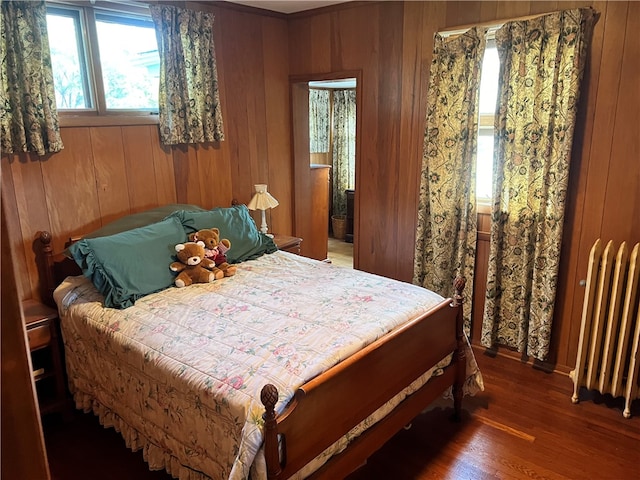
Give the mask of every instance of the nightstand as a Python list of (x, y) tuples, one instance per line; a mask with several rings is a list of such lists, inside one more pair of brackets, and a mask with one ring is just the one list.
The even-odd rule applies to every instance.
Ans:
[(302, 239), (298, 237), (294, 237), (290, 236), (275, 234), (273, 238), (274, 242), (280, 251), (281, 250), (296, 254), (300, 254), (301, 249), (301, 245)]
[(41, 415), (56, 412), (65, 413), (68, 405), (65, 381), (65, 372), (63, 367), (61, 343), (58, 331), (58, 314), (56, 310), (37, 301), (31, 300), (25, 300), (22, 304), (33, 370), (33, 374), (40, 408)]

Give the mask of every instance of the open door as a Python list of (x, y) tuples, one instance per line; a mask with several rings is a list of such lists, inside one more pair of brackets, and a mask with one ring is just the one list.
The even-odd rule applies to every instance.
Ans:
[(2, 200), (1, 213), (1, 306), (1, 364), (2, 368), (1, 381), (1, 429), (2, 455), (0, 477), (8, 479), (39, 479), (46, 480), (50, 478), (38, 405), (35, 390), (25, 327), (18, 290), (12, 253), (5, 212), (5, 202)]
[[(331, 158), (327, 157), (326, 163), (313, 162), (319, 156), (310, 154), (309, 116), (309, 85), (331, 85), (326, 82), (341, 82), (332, 87), (338, 89), (355, 88), (356, 96), (356, 111), (360, 111), (360, 97), (359, 88), (361, 73), (357, 71), (312, 75), (302, 75), (291, 77), (292, 125), (294, 169), (295, 235), (302, 238), (301, 254), (308, 257), (323, 260), (327, 258), (327, 247), (331, 214), (331, 186), (329, 182), (333, 176)], [(355, 170), (358, 171), (359, 133), (359, 118), (357, 118), (355, 132)], [(354, 233), (357, 229), (357, 199), (353, 199), (352, 229), (351, 234), (355, 237)], [(353, 242), (354, 266), (357, 268), (357, 243)]]

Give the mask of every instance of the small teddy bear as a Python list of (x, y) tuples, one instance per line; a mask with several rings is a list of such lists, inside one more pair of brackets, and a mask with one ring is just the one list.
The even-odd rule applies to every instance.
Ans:
[(174, 282), (177, 287), (183, 287), (188, 286), (194, 283), (209, 283), (215, 281), (216, 277), (214, 273), (211, 269), (215, 267), (215, 262), (205, 256), (205, 246), (203, 241), (189, 242), (175, 245), (178, 261), (171, 263), (170, 268), (173, 272), (179, 272)]
[(231, 247), (231, 242), (227, 239), (219, 239), (219, 228), (211, 228), (209, 229), (203, 229), (189, 235), (189, 241), (202, 241), (205, 245), (205, 256), (215, 262), (215, 266), (212, 270), (215, 274), (217, 279), (235, 275), (238, 268), (234, 265), (227, 263), (226, 253)]

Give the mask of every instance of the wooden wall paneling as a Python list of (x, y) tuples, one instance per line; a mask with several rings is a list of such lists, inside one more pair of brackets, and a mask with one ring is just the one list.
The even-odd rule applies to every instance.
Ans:
[(245, 100), (247, 112), (247, 124), (243, 141), (249, 145), (249, 155), (247, 159), (250, 167), (250, 177), (237, 179), (240, 186), (246, 188), (249, 192), (254, 193), (254, 183), (268, 183), (268, 178), (267, 137), (267, 119), (265, 107), (265, 99), (266, 93), (265, 89), (264, 72), (262, 22), (260, 16), (251, 16), (242, 30), (252, 33), (246, 36), (249, 41), (243, 48), (243, 55), (247, 67), (253, 67), (243, 69), (245, 82), (242, 86), (245, 90), (241, 98)]
[(474, 275), (474, 282), (470, 289), (464, 289), (470, 292), (466, 294), (465, 303), (465, 308), (471, 308), (471, 341), (473, 344), (480, 345), (481, 339), (481, 332), (485, 302), (486, 284), (488, 269), (488, 260), (490, 249), (490, 238), (491, 220), (490, 207), (480, 207), (481, 212), (477, 216), (477, 223), (478, 237), (476, 247), (476, 261)]
[(403, 164), (399, 171), (398, 203), (400, 207), (398, 218), (397, 255), (403, 257), (398, 259), (396, 277), (401, 280), (411, 282), (413, 275), (413, 262), (415, 246), (415, 232), (417, 213), (417, 202), (422, 164), (422, 142), (419, 132), (424, 130), (426, 104), (421, 87), (423, 50), (422, 33), (426, 20), (423, 16), (424, 9), (422, 3), (408, 2), (404, 4), (403, 20), (401, 98), (401, 111), (398, 158)]
[(129, 189), (129, 199), (132, 212), (139, 212), (158, 205), (158, 198), (155, 180), (155, 173), (153, 157), (153, 149), (151, 145), (152, 136), (150, 130), (156, 126), (143, 125), (145, 126), (127, 126), (121, 127), (124, 146), (124, 157)]
[[(326, 13), (315, 16), (311, 26), (310, 38), (313, 39), (311, 46), (311, 55), (314, 67), (313, 72), (321, 72), (340, 71), (344, 69), (341, 59), (332, 56), (332, 52), (339, 51), (341, 47), (333, 44), (334, 37), (331, 25), (331, 18), (336, 13)], [(336, 38), (339, 42), (339, 37)]]
[[(551, 1), (529, 1), (529, 14), (531, 15), (547, 13), (553, 12), (562, 9), (571, 8), (565, 6), (565, 2)], [(562, 3), (561, 7), (558, 3)]]
[[(35, 261), (34, 243), (38, 231), (51, 229), (51, 216), (43, 206), (49, 204), (46, 192), (46, 184), (42, 168), (43, 163), (56, 162), (59, 154), (42, 157), (23, 153), (11, 157), (10, 166), (19, 221), (19, 229), (15, 232), (20, 236), (27, 265), (27, 269), (19, 274), (27, 274), (29, 288), (22, 292), (23, 298), (31, 298), (34, 294), (37, 298), (40, 293), (38, 289), (39, 281), (38, 270)], [(68, 184), (68, 178), (61, 184), (61, 188)]]
[[(125, 163), (122, 130), (120, 126), (115, 127), (90, 127), (89, 132), (91, 141), (96, 180), (96, 187), (100, 216), (103, 225), (123, 215), (132, 212), (129, 197), (129, 180)], [(77, 234), (82, 234), (88, 232), (73, 232)]]
[(552, 342), (550, 350), (560, 356), (550, 360), (562, 365), (572, 365), (575, 361), (577, 350), (577, 338), (571, 338), (571, 332), (580, 325), (584, 290), (579, 284), (580, 279), (586, 274), (586, 264), (580, 264), (580, 234), (582, 227), (589, 162), (593, 132), (596, 100), (602, 52), (602, 45), (607, 2), (598, 2), (592, 5), (600, 15), (600, 19), (595, 25), (588, 54), (586, 67), (581, 88), (581, 95), (574, 135), (567, 200), (565, 209), (564, 238), (558, 282), (558, 292), (564, 292), (556, 297), (554, 320), (552, 328)]
[(330, 153), (310, 153), (310, 160), (311, 164), (316, 164), (331, 165), (332, 161)]
[[(59, 252), (63, 250), (65, 240), (75, 234), (88, 232), (101, 226), (101, 221), (98, 194), (96, 188), (96, 178), (90, 132), (87, 127), (63, 128), (61, 133), (65, 148), (41, 164), (45, 187), (46, 203), (50, 218), (50, 231), (53, 236), (52, 244), (54, 251)], [(31, 234), (34, 239), (36, 231), (44, 228), (39, 228)]]
[[(356, 94), (357, 105), (356, 120), (356, 155), (355, 178), (354, 221), (354, 238), (358, 238), (353, 244), (353, 263), (355, 268), (371, 271), (376, 266), (366, 266), (360, 262), (362, 245), (365, 245), (359, 238), (367, 230), (361, 229), (360, 222), (361, 216), (360, 212), (361, 198), (367, 198), (363, 195), (364, 187), (372, 178), (368, 167), (371, 163), (368, 152), (371, 148), (370, 139), (372, 117), (365, 95), (375, 98), (377, 90), (376, 72), (377, 68), (372, 54), (373, 38), (369, 36), (366, 25), (366, 19), (369, 14), (369, 5), (365, 12), (360, 8), (343, 9), (332, 13), (331, 17), (332, 33), (331, 54), (332, 62), (338, 67), (359, 72)], [(366, 239), (366, 248), (371, 251), (370, 237)]]
[(310, 33), (312, 30), (312, 24), (315, 17), (307, 16), (309, 17), (296, 18), (289, 20), (289, 37), (288, 46), (290, 63), (289, 70), (289, 75), (298, 75), (314, 73), (313, 57), (310, 53), (312, 48), (313, 40)]
[(505, 1), (498, 3), (496, 12), (498, 19), (508, 19), (520, 17), (529, 15), (530, 7), (530, 1)]
[(497, 15), (497, 6), (498, 2), (494, 1), (480, 1), (480, 6), (481, 4), (478, 20), (481, 22), (485, 22), (492, 21), (498, 18)]
[(270, 210), (269, 227), (270, 231), (288, 235), (293, 234), (293, 167), (291, 153), (291, 115), (290, 111), (288, 74), (289, 68), (288, 41), (288, 30), (286, 21), (266, 16), (262, 21), (264, 72), (265, 89), (270, 93), (265, 96), (265, 109), (266, 115), (265, 124), (267, 129), (266, 144), (266, 157), (268, 161), (268, 176), (269, 190), (280, 203), (277, 208)]
[(149, 128), (152, 155), (157, 192), (158, 204), (163, 205), (177, 202), (175, 176), (173, 160), (170, 147), (163, 145), (160, 140), (159, 133), (159, 129), (156, 125)]
[[(386, 208), (388, 212), (383, 227), (379, 222), (376, 230), (372, 232), (377, 244), (377, 267), (386, 277), (398, 278), (398, 262), (407, 260), (408, 252), (399, 252), (398, 247), (398, 240), (400, 236), (398, 229), (398, 217), (406, 213), (406, 208), (400, 208), (399, 201), (401, 159), (404, 167), (411, 159), (400, 157), (400, 128), (403, 112), (401, 107), (401, 95), (403, 64), (402, 47), (403, 5), (399, 8), (388, 2), (382, 2), (379, 7), (377, 20), (378, 50), (378, 70), (386, 73), (378, 76), (379, 92), (378, 109), (378, 133), (376, 141), (377, 158), (385, 160), (377, 162), (375, 187), (377, 192), (375, 199), (375, 213)], [(407, 188), (405, 183), (401, 188)]]
[(470, 341), (474, 344), (479, 345), (481, 341), (481, 333), (485, 303), (486, 283), (488, 271), (488, 260), (490, 249), (490, 235), (484, 232), (479, 234), (479, 236), (476, 247), (476, 261), (474, 275), (474, 284), (466, 287), (465, 290), (469, 289), (465, 296), (465, 308), (471, 309), (471, 316), (472, 320)]
[(228, 165), (222, 157), (218, 144), (209, 144), (196, 145), (194, 148), (197, 160), (198, 169), (197, 179), (200, 186), (200, 205), (206, 208), (211, 208), (219, 206), (228, 207), (233, 199), (231, 173)]
[[(262, 62), (255, 64), (255, 47), (249, 40), (249, 35), (238, 36), (231, 33), (236, 32), (250, 33), (247, 29), (252, 25), (254, 29), (260, 27), (248, 22), (247, 17), (255, 17), (253, 15), (220, 9), (223, 43), (217, 53), (219, 63), (224, 64), (224, 85), (226, 100), (227, 117), (225, 121), (225, 148), (230, 149), (230, 163), (234, 196), (242, 202), (248, 202), (254, 190), (253, 184), (258, 183), (258, 179), (252, 177), (258, 173), (251, 170), (256, 154), (255, 133), (250, 129), (251, 121), (255, 117), (249, 112), (253, 95), (260, 95), (263, 90), (254, 93), (251, 89), (254, 85), (252, 78), (257, 67), (262, 66)], [(254, 32), (250, 38), (256, 38)], [(262, 45), (258, 51), (262, 51)]]
[[(379, 240), (382, 235), (393, 234), (389, 229), (385, 234), (379, 220), (386, 217), (386, 207), (378, 199), (377, 185), (379, 181), (378, 168), (379, 159), (385, 157), (377, 150), (380, 112), (379, 107), (379, 29), (380, 22), (379, 4), (376, 3), (359, 8), (340, 11), (335, 25), (343, 47), (342, 58), (345, 68), (362, 69), (362, 83), (357, 87), (361, 90), (362, 108), (358, 113), (361, 122), (359, 134), (360, 148), (359, 161), (356, 167), (356, 190), (354, 210), (354, 237), (357, 244), (357, 257), (354, 261), (358, 268), (365, 271), (380, 273), (378, 261), (382, 254), (379, 247)], [(398, 8), (402, 7), (398, 4), (393, 4)]]
[(197, 145), (188, 145), (185, 150), (185, 155), (181, 158), (184, 163), (179, 164), (182, 168), (186, 168), (187, 172), (186, 184), (185, 186), (187, 191), (186, 193), (187, 203), (206, 206), (203, 200), (204, 196), (201, 187), (201, 174), (199, 166), (197, 149)]
[(610, 238), (617, 242), (626, 241), (632, 245), (640, 241), (640, 217), (632, 215), (638, 211), (638, 205), (629, 200), (638, 197), (640, 186), (640, 65), (638, 61), (640, 57), (640, 3), (629, 1), (625, 33), (624, 49), (620, 52), (621, 60), (619, 91), (610, 157), (610, 165), (605, 200), (605, 210), (609, 213), (604, 216), (602, 225), (603, 237)]
[(465, 25), (469, 25), (478, 22), (481, 16), (481, 2), (477, 1), (461, 1), (453, 1), (447, 2), (446, 21), (446, 26)]
[(15, 271), (21, 273), (15, 277), (19, 284), (19, 293), (22, 299), (30, 298), (32, 289), (30, 281), (27, 258), (21, 233), (21, 225), (11, 167), (9, 162), (17, 161), (18, 156), (2, 157), (2, 169), (0, 173), (1, 181), (1, 195), (2, 211), (8, 229), (16, 234), (9, 236), (10, 248), (13, 254)]
[[(216, 170), (216, 156), (212, 151), (211, 144), (200, 144), (191, 146), (195, 154), (197, 175), (195, 176), (199, 185), (200, 197), (198, 204), (205, 208), (210, 208), (214, 206), (227, 206), (229, 202), (217, 203), (217, 197), (221, 197), (225, 194), (220, 190), (226, 190), (225, 184), (225, 180)], [(230, 186), (230, 178), (226, 183)]]
[[(577, 252), (577, 280), (585, 277), (588, 261), (589, 251), (595, 240), (607, 232), (602, 232), (602, 224), (605, 214), (605, 201), (607, 188), (618, 188), (607, 184), (610, 168), (610, 160), (620, 82), (622, 55), (624, 48), (625, 30), (628, 2), (607, 2), (606, 15), (603, 11), (594, 31), (594, 40), (599, 38), (598, 30), (602, 28), (602, 43), (599, 70), (593, 72), (589, 81), (597, 83), (597, 89), (590, 102), (594, 111), (592, 131), (597, 133), (583, 139), (584, 144), (590, 144), (589, 148), (584, 147), (589, 156), (581, 168), (587, 172), (584, 202), (576, 207), (577, 214), (581, 216), (580, 230), (575, 233), (580, 236)], [(569, 343), (566, 350), (559, 354), (558, 363), (565, 361), (572, 365), (576, 357), (584, 289), (573, 283), (573, 291), (567, 291), (566, 295), (573, 296), (573, 306), (568, 337)], [(596, 82), (594, 74), (598, 75)]]
[[(227, 206), (237, 197), (232, 172), (232, 152), (230, 148), (229, 138), (233, 138), (236, 142), (239, 135), (229, 135), (230, 130), (229, 126), (230, 118), (234, 112), (235, 103), (233, 98), (227, 95), (227, 71), (233, 67), (233, 63), (229, 64), (223, 60), (222, 52), (226, 51), (226, 46), (225, 41), (227, 37), (232, 37), (232, 31), (225, 30), (227, 21), (226, 18), (234, 13), (224, 8), (219, 8), (210, 5), (205, 8), (213, 11), (215, 15), (216, 21), (214, 28), (214, 39), (216, 47), (216, 52), (219, 92), (224, 126), (225, 140), (214, 145), (209, 146), (216, 150), (216, 154), (214, 166), (219, 172), (221, 177), (229, 183), (223, 189), (229, 188), (231, 190), (222, 195), (229, 195), (223, 203), (210, 205), (206, 207), (223, 206)], [(216, 182), (216, 186), (221, 183), (219, 178)], [(234, 157), (237, 164), (239, 160)]]
[[(189, 147), (186, 145), (175, 145), (170, 147), (171, 151), (173, 167), (175, 179), (176, 199), (178, 203), (190, 203), (190, 200), (193, 200), (192, 196), (194, 192), (189, 187), (190, 172), (189, 153)], [(198, 185), (197, 196), (199, 200), (199, 183)]]

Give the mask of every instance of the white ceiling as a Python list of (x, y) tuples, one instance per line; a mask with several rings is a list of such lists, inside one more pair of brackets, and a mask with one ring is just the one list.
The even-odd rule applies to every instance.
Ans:
[(278, 1), (266, 0), (226, 0), (230, 2), (273, 11), (288, 14), (327, 6), (342, 3), (346, 3), (346, 0), (282, 0)]

